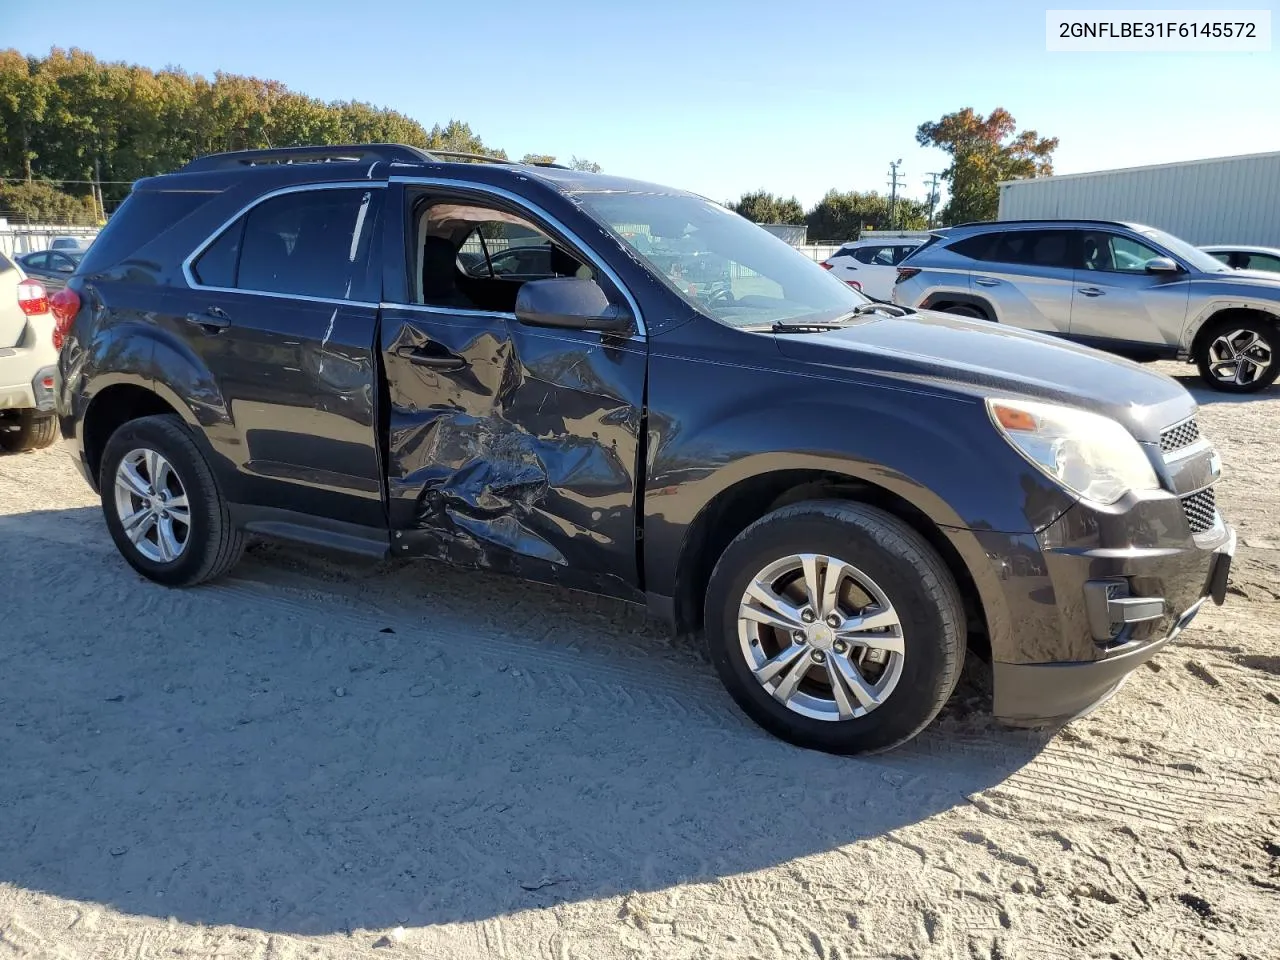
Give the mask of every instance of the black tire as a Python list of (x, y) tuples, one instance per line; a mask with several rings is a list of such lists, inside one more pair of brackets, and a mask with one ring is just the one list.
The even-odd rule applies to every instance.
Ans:
[[(1195, 359), (1202, 380), (1213, 389), (1229, 393), (1251, 393), (1264, 389), (1274, 383), (1280, 373), (1280, 327), (1266, 320), (1249, 318), (1239, 320), (1227, 318), (1222, 320), (1212, 321), (1201, 338), (1201, 343)], [(1258, 378), (1242, 383), (1220, 379), (1209, 369), (1213, 358), (1210, 354), (1217, 339), (1239, 331), (1257, 336), (1260, 342), (1258, 346), (1246, 352), (1246, 356), (1259, 355), (1254, 351), (1264, 351), (1269, 364)]]
[(956, 315), (975, 319), (986, 320), (991, 319), (979, 308), (971, 305), (963, 304), (952, 304), (944, 308), (942, 312), (946, 312)]
[[(937, 716), (958, 682), (965, 654), (965, 618), (959, 590), (944, 563), (924, 538), (901, 520), (877, 508), (850, 501), (815, 500), (784, 507), (754, 522), (733, 541), (717, 563), (710, 580), (705, 607), (706, 636), (710, 657), (725, 687), (743, 710), (765, 729), (795, 745), (838, 754), (852, 754), (887, 750), (914, 737)], [(883, 703), (858, 718), (822, 720), (801, 715), (777, 700), (756, 679), (743, 653), (737, 627), (739, 605), (750, 580), (774, 560), (802, 553), (817, 553), (845, 560), (876, 581), (900, 617), (905, 651), (900, 679)]]
[(32, 410), (21, 410), (13, 421), (0, 421), (0, 448), (8, 452), (24, 452), (47, 447), (54, 443), (58, 436), (58, 422), (55, 414), (43, 413)]
[[(170, 586), (189, 586), (217, 578), (229, 571), (241, 557), (244, 547), (244, 534), (232, 524), (227, 505), (210, 467), (184, 424), (175, 415), (153, 415), (127, 422), (112, 434), (104, 451), (99, 477), (103, 512), (110, 533), (122, 555), (137, 571), (152, 580)], [(115, 479), (120, 462), (132, 451), (139, 448), (154, 450), (166, 459), (178, 476), (188, 499), (191, 522), (185, 547), (176, 559), (166, 563), (158, 562), (143, 555), (125, 533), (115, 502)]]

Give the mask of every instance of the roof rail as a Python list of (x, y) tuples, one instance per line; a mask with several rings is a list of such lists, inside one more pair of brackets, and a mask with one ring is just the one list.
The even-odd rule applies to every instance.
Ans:
[(429, 154), (429, 159), (442, 159), (446, 160), (459, 159), (504, 164), (511, 164), (515, 162), (507, 159), (490, 155), (466, 152), (441, 150), (432, 150)]
[[(512, 165), (523, 162), (489, 155), (454, 151), (431, 150), (430, 153), (431, 157), (439, 159), (461, 159)], [(530, 161), (525, 165), (561, 169), (572, 169), (565, 165), (549, 161)]]
[(1123, 221), (1081, 217), (1044, 217), (1042, 218), (1020, 218), (998, 219), (982, 221), (973, 221), (952, 225), (954, 227), (992, 226), (1006, 224), (1027, 224), (1086, 223), (1125, 227), (1128, 225)]
[(431, 162), (432, 154), (415, 147), (401, 144), (382, 143), (376, 144), (314, 146), (238, 151), (208, 155), (196, 158), (181, 168), (181, 172), (190, 172), (234, 169), (262, 165), (329, 162), (394, 161), (413, 163)]

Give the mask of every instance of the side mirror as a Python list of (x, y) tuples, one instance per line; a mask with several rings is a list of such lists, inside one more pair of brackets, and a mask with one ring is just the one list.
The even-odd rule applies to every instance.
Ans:
[(1150, 273), (1177, 273), (1180, 269), (1176, 262), (1170, 258), (1166, 257), (1156, 257), (1149, 260), (1145, 263), (1145, 270)]
[(514, 310), (516, 317), (523, 323), (531, 326), (614, 332), (625, 332), (634, 329), (634, 320), (629, 311), (610, 303), (603, 289), (593, 280), (577, 278), (549, 278), (525, 282), (518, 292)]
[(75, 267), (69, 264), (62, 264), (57, 267), (58, 272), (65, 273), (74, 273)]

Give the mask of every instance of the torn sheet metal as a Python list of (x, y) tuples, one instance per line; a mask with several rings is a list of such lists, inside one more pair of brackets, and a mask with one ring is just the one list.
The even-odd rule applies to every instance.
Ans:
[[(629, 343), (615, 345), (593, 332), (535, 330), (497, 316), (456, 318), (405, 311), (403, 317), (384, 316), (384, 353), (390, 390), (389, 461), (392, 526), (427, 534), (427, 553), (499, 568), (508, 568), (513, 557), (590, 571), (628, 583), (636, 581), (635, 501), (645, 363), (642, 346)], [(414, 364), (412, 357), (432, 357), (430, 364)]]

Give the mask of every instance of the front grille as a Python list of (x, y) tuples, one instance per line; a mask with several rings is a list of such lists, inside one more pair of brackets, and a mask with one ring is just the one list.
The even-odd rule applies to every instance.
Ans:
[(1216, 515), (1216, 501), (1214, 489), (1210, 487), (1193, 494), (1183, 497), (1181, 501), (1185, 516), (1192, 532), (1201, 533), (1212, 529), (1215, 523)]
[(1168, 453), (1190, 445), (1200, 438), (1200, 432), (1196, 418), (1191, 418), (1162, 432), (1160, 436), (1160, 448), (1163, 453)]

